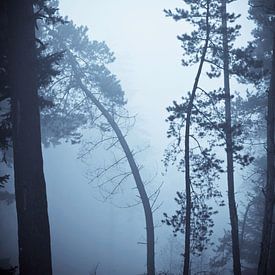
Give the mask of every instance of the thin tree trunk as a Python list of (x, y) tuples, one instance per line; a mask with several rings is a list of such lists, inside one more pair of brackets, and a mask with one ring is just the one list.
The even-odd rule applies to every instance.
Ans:
[(87, 89), (85, 85), (82, 84), (81, 78), (77, 75), (77, 71), (75, 69), (75, 75), (76, 75), (79, 87), (83, 90), (85, 94), (101, 112), (111, 126), (114, 131), (125, 154), (133, 175), (142, 203), (145, 215), (146, 226), (147, 246), (147, 275), (155, 275), (155, 262), (154, 239), (154, 227), (152, 210), (150, 204), (149, 198), (148, 197), (142, 180), (139, 171), (139, 169), (135, 161), (132, 153), (125, 138), (122, 133), (119, 127), (113, 118), (101, 103), (97, 99), (92, 92)]
[(186, 202), (185, 239), (184, 258), (184, 264), (183, 275), (189, 275), (190, 267), (190, 246), (191, 224), (191, 210), (192, 206), (191, 195), (191, 190), (190, 167), (190, 158), (189, 154), (190, 144), (190, 134), (191, 116), (195, 97), (204, 62), (208, 47), (209, 39), (209, 30), (210, 32), (209, 23), (209, 1), (207, 1), (206, 27), (206, 36), (202, 54), (199, 66), (191, 94), (187, 109), (186, 125), (185, 132), (185, 149), (184, 153), (185, 157), (185, 180)]
[(269, 274), (268, 269), (268, 262), (275, 261), (275, 259), (269, 259), (270, 253), (271, 240), (272, 228), (272, 221), (274, 209), (274, 203), (275, 171), (274, 163), (275, 159), (274, 155), (275, 151), (275, 142), (274, 138), (275, 124), (274, 114), (275, 106), (275, 35), (273, 35), (273, 42), (272, 65), (272, 70), (271, 77), (270, 88), (268, 92), (268, 99), (267, 122), (267, 180), (265, 190), (265, 205), (261, 245), (260, 258), (258, 266), (258, 275), (262, 275)]
[(152, 210), (150, 204), (150, 202), (145, 189), (137, 166), (132, 153), (125, 139), (118, 126), (103, 105), (101, 105), (99, 101), (97, 101), (93, 94), (82, 88), (86, 94), (93, 102), (98, 108), (110, 124), (117, 136), (126, 156), (135, 180), (136, 184), (142, 203), (144, 210), (146, 222), (147, 246), (147, 271), (148, 275), (155, 275), (154, 250), (154, 227)]
[(249, 202), (247, 206), (244, 214), (242, 227), (241, 231), (240, 240), (240, 252), (242, 251), (243, 247), (245, 233), (245, 229), (248, 216), (248, 215), (250, 208), (254, 203), (254, 199), (253, 197), (252, 201)]
[(50, 241), (50, 233), (47, 208), (46, 188), (43, 170), (43, 163), (41, 147), (40, 118), (38, 103), (37, 65), (35, 43), (35, 23), (33, 7), (33, 1), (29, 0), (8, 0), (9, 47), (8, 57), (9, 65), (9, 78), (11, 90), (11, 104), (13, 132), (14, 175), (15, 181), (15, 190), (17, 214), (18, 226), (18, 239), (20, 275), (52, 275)]
[(222, 19), (223, 41), (223, 61), (224, 81), (225, 103), (225, 113), (226, 125), (225, 129), (226, 141), (227, 170), (228, 196), (229, 206), (229, 210), (231, 229), (232, 246), (233, 262), (233, 271), (235, 275), (241, 275), (240, 253), (239, 242), (238, 223), (238, 219), (235, 199), (234, 184), (234, 177), (233, 154), (232, 129), (231, 116), (231, 100), (229, 78), (229, 55), (228, 44), (227, 25), (227, 21), (226, 0), (222, 0)]

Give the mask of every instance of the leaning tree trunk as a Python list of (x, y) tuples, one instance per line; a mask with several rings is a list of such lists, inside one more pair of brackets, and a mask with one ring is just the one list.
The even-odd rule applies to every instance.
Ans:
[(147, 246), (147, 275), (155, 275), (154, 250), (154, 229), (152, 209), (151, 210), (150, 202), (145, 189), (140, 175), (139, 170), (135, 161), (132, 153), (127, 143), (125, 138), (119, 128), (115, 121), (101, 103), (95, 98), (93, 94), (83, 87), (82, 87), (87, 97), (91, 99), (91, 100), (99, 109), (110, 124), (112, 128), (116, 134), (126, 156), (136, 183), (137, 188), (141, 199), (144, 210), (146, 222)]
[(11, 106), (13, 134), (14, 173), (16, 202), (18, 226), (18, 240), (20, 275), (52, 275), (50, 243), (50, 233), (47, 209), (46, 189), (43, 171), (43, 163), (41, 147), (40, 118), (38, 102), (37, 65), (35, 42), (35, 23), (33, 7), (33, 1), (29, 0), (8, 0), (9, 48), (8, 54), (9, 72), (9, 82), (11, 90)]
[(234, 176), (233, 153), (232, 128), (231, 117), (231, 100), (229, 78), (229, 52), (228, 45), (227, 22), (227, 17), (226, 4), (227, 0), (222, 0), (222, 15), (223, 55), (223, 62), (224, 82), (225, 104), (225, 126), (226, 146), (227, 168), (228, 197), (229, 205), (229, 210), (231, 229), (232, 246), (233, 262), (233, 269), (234, 275), (241, 275), (240, 252), (239, 243), (238, 220), (237, 211), (235, 199), (234, 184)]
[[(268, 263), (270, 263), (270, 266), (274, 265), (275, 258), (274, 251), (270, 256), (271, 250), (271, 244), (273, 221), (274, 196), (275, 196), (274, 190), (275, 184), (275, 169), (274, 165), (275, 157), (275, 138), (274, 140), (275, 122), (274, 114), (275, 106), (275, 35), (273, 35), (273, 42), (272, 65), (271, 80), (270, 84), (270, 88), (268, 92), (267, 121), (267, 180), (265, 190), (265, 205), (263, 225), (262, 234), (262, 240), (261, 245), (260, 258), (258, 266), (258, 275), (273, 274), (275, 271), (268, 270)], [(269, 257), (272, 256), (272, 259)]]
[(189, 153), (190, 147), (190, 134), (191, 116), (197, 89), (203, 66), (208, 47), (209, 39), (209, 30), (210, 32), (209, 23), (209, 0), (207, 2), (206, 25), (206, 36), (201, 58), (200, 61), (198, 70), (195, 79), (189, 102), (187, 108), (187, 112), (185, 134), (185, 149), (184, 153), (185, 163), (185, 181), (186, 203), (186, 208), (185, 231), (185, 239), (184, 258), (184, 262), (183, 275), (189, 275), (190, 265), (190, 247), (191, 225), (191, 210), (192, 206), (191, 193), (190, 165), (190, 157)]
[(72, 59), (74, 70), (74, 72), (79, 86), (83, 91), (85, 93), (86, 97), (90, 99), (96, 107), (97, 107), (113, 129), (125, 154), (130, 167), (138, 190), (142, 203), (144, 209), (146, 225), (147, 249), (147, 275), (155, 275), (155, 262), (154, 239), (154, 227), (152, 210), (150, 204), (144, 185), (139, 172), (139, 169), (135, 161), (132, 153), (124, 136), (121, 131), (119, 127), (113, 118), (101, 103), (97, 99), (89, 89), (82, 83), (81, 79), (78, 74), (75, 62)]

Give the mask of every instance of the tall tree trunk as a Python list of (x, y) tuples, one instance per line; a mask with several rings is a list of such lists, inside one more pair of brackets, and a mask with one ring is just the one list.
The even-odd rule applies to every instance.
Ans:
[[(267, 129), (267, 180), (265, 190), (265, 206), (263, 223), (262, 238), (260, 256), (258, 267), (258, 275), (273, 274), (268, 272), (268, 262), (275, 261), (273, 257), (269, 259), (270, 254), (271, 238), (272, 233), (274, 200), (275, 174), (275, 169), (274, 165), (275, 157), (275, 142), (274, 138), (275, 124), (274, 114), (275, 106), (275, 35), (273, 35), (273, 42), (272, 65), (271, 80), (270, 84), (270, 88), (268, 92)], [(271, 256), (275, 256), (273, 252)]]
[(233, 262), (233, 271), (235, 275), (241, 275), (240, 253), (239, 242), (238, 223), (238, 219), (235, 199), (234, 184), (234, 176), (233, 153), (232, 131), (231, 114), (231, 100), (229, 78), (229, 52), (228, 45), (227, 22), (227, 17), (226, 4), (227, 0), (222, 0), (222, 20), (223, 42), (223, 63), (224, 81), (225, 103), (225, 124), (226, 146), (227, 168), (228, 197), (229, 205), (229, 210), (231, 229), (232, 246)]
[(198, 70), (195, 79), (190, 98), (187, 108), (186, 126), (185, 131), (185, 149), (184, 153), (185, 161), (185, 181), (186, 203), (185, 237), (184, 260), (184, 264), (183, 275), (189, 275), (190, 265), (190, 246), (191, 224), (191, 210), (192, 206), (191, 193), (190, 165), (190, 158), (189, 154), (190, 146), (190, 134), (191, 116), (195, 97), (204, 62), (208, 47), (210, 27), (209, 26), (209, 0), (207, 2), (206, 25), (206, 36), (201, 58), (200, 61)]
[(145, 215), (146, 226), (147, 252), (147, 275), (155, 275), (155, 262), (154, 239), (154, 227), (152, 210), (150, 204), (142, 179), (139, 172), (139, 169), (135, 161), (132, 153), (125, 138), (116, 122), (115, 122), (113, 118), (101, 103), (97, 99), (90, 90), (88, 90), (79, 77), (77, 72), (76, 65), (73, 65), (75, 74), (78, 82), (79, 87), (83, 90), (85, 94), (101, 112), (111, 126), (116, 135), (123, 150), (125, 154), (130, 167), (138, 190), (142, 203)]
[(16, 202), (18, 226), (18, 239), (20, 275), (52, 275), (50, 243), (50, 233), (47, 208), (46, 190), (43, 169), (43, 163), (41, 147), (40, 118), (38, 102), (37, 65), (35, 42), (35, 21), (32, 0), (8, 0), (9, 48), (8, 56), (9, 68), (9, 78), (11, 90), (11, 103), (12, 119), (15, 189)]

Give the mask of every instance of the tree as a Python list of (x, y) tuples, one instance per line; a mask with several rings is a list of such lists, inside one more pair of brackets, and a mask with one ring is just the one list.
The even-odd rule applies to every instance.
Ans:
[(34, 2), (29, 0), (21, 1), (7, 1), (8, 29), (9, 38), (8, 42), (8, 76), (10, 89), (11, 101), (13, 159), (18, 228), (19, 256), (20, 274), (26, 274), (30, 275), (35, 274), (52, 274), (50, 240), (50, 233), (48, 216), (45, 180), (43, 170), (43, 161), (41, 147), (40, 118), (39, 112), (38, 81), (35, 29), (36, 15), (39, 14), (34, 12)]
[[(258, 270), (258, 274), (267, 274), (275, 271), (275, 267), (272, 261), (275, 261), (275, 256), (272, 252), (271, 248), (272, 246), (272, 231), (275, 231), (273, 224), (274, 208), (274, 200), (275, 192), (274, 194), (275, 182), (275, 169), (274, 165), (275, 159), (275, 140), (274, 136), (275, 130), (275, 112), (274, 114), (275, 106), (275, 36), (273, 33), (272, 52), (272, 72), (269, 91), (268, 92), (267, 121), (267, 181), (265, 191), (265, 208), (263, 224), (262, 237), (261, 250), (259, 263)], [(272, 254), (274, 259), (270, 258)]]
[[(257, 28), (255, 28), (254, 33), (255, 54), (258, 59), (262, 58), (264, 64), (268, 71), (267, 78), (264, 78), (262, 87), (267, 91), (267, 118), (266, 131), (267, 165), (267, 172), (266, 185), (264, 189), (265, 201), (265, 206), (263, 222), (261, 247), (258, 268), (258, 274), (269, 274), (275, 272), (275, 267), (274, 263), (275, 259), (275, 255), (274, 251), (275, 245), (274, 211), (274, 204), (275, 172), (274, 167), (275, 155), (274, 153), (275, 149), (274, 144), (275, 115), (274, 111), (275, 105), (275, 53), (274, 18), (274, 1), (250, 1), (251, 8), (250, 9), (251, 18), (255, 20), (257, 24)], [(260, 51), (256, 49), (262, 49)]]
[[(250, 171), (244, 179), (244, 183), (248, 188), (246, 198), (244, 205), (243, 211), (240, 211), (240, 220), (239, 224), (240, 240), (240, 256), (243, 268), (242, 272), (245, 274), (256, 274), (260, 251), (259, 249), (259, 245), (261, 238), (261, 233), (264, 209), (264, 196), (262, 192), (266, 179), (266, 175), (265, 154), (261, 154), (256, 159), (250, 167)], [(219, 239), (218, 245), (215, 250), (215, 256), (210, 261), (210, 266), (217, 273), (221, 273), (223, 269), (227, 267), (230, 261), (230, 255), (232, 255), (232, 246), (230, 242), (230, 231), (225, 231), (223, 237)], [(246, 111), (251, 112), (250, 108)], [(255, 102), (256, 105), (259, 102)]]
[[(186, 112), (185, 131), (185, 144), (184, 149), (185, 171), (185, 188), (186, 196), (185, 194), (186, 204), (185, 232), (184, 261), (184, 266), (183, 275), (189, 275), (190, 266), (190, 248), (191, 226), (191, 210), (192, 206), (191, 195), (191, 188), (190, 165), (190, 130), (191, 118), (193, 107), (194, 101), (198, 87), (200, 77), (207, 52), (208, 48), (210, 28), (209, 21), (209, 12), (210, 8), (209, 5), (209, 1), (206, 1), (205, 6), (205, 19), (202, 19), (199, 23), (200, 26), (203, 26), (200, 36), (204, 36), (205, 43), (203, 47), (202, 52), (200, 59), (199, 66), (195, 79), (193, 87), (189, 100)], [(195, 16), (198, 11), (193, 9), (192, 13), (185, 15), (190, 17)], [(167, 14), (172, 15), (168, 10)]]
[[(274, 219), (274, 188), (275, 184), (274, 163), (274, 122), (274, 106), (275, 102), (274, 89), (274, 63), (274, 1), (258, 1), (250, 0), (250, 19), (253, 19), (257, 25), (253, 31), (254, 39), (240, 55), (243, 58), (246, 70), (240, 70), (240, 74), (246, 83), (253, 83), (258, 90), (257, 96), (259, 99), (264, 98), (264, 107), (262, 107), (260, 99), (258, 102), (259, 113), (266, 109), (267, 115), (266, 131), (267, 167), (266, 185), (264, 188), (265, 202), (265, 206), (263, 222), (262, 237), (260, 255), (258, 269), (258, 274), (268, 274), (274, 272), (275, 268), (273, 265), (275, 260), (275, 253), (273, 253), (275, 247), (275, 243), (272, 239), (272, 232), (275, 232), (272, 220)], [(267, 98), (265, 93), (267, 91)]]
[(222, 37), (223, 49), (223, 66), (224, 82), (225, 104), (225, 124), (226, 146), (227, 170), (228, 197), (230, 218), (231, 230), (232, 245), (233, 261), (233, 266), (234, 274), (237, 275), (241, 274), (240, 254), (239, 241), (238, 222), (238, 218), (235, 198), (234, 183), (234, 172), (233, 153), (233, 149), (231, 113), (231, 99), (229, 77), (229, 51), (228, 44), (227, 21), (228, 18), (226, 6), (227, 0), (222, 0), (222, 29), (223, 33)]
[[(8, 51), (8, 46), (7, 48), (9, 34), (8, 33), (7, 2), (8, 1), (2, 1), (0, 10), (1, 14), (0, 27), (1, 31), (0, 40), (0, 58), (1, 62), (0, 79), (0, 144), (1, 160), (3, 170), (0, 175), (0, 187), (4, 186), (9, 181), (9, 173), (6, 171), (8, 167), (12, 162), (12, 134), (10, 102), (10, 87), (8, 84), (8, 57), (7, 59)], [(58, 70), (54, 68), (57, 63), (62, 57), (62, 53), (57, 53), (53, 52), (45, 54), (46, 50), (46, 47), (41, 40), (36, 37), (37, 42), (36, 46), (38, 81), (39, 91), (43, 90), (51, 83), (52, 77), (58, 75)], [(35, 22), (38, 25), (42, 18), (43, 24), (49, 24), (64, 23), (60, 17), (55, 15), (57, 8), (53, 8), (47, 1), (40, 1), (37, 3), (38, 11), (35, 16), (40, 19), (40, 20)], [(39, 92), (39, 105), (40, 109), (51, 106), (51, 102), (47, 100), (43, 97), (43, 93)]]
[(125, 154), (132, 172), (142, 203), (144, 211), (146, 224), (146, 235), (147, 257), (147, 275), (155, 275), (155, 249), (154, 245), (155, 241), (154, 236), (154, 228), (153, 215), (149, 199), (144, 186), (138, 167), (131, 151), (125, 138), (120, 129), (115, 121), (112, 117), (104, 107), (88, 89), (82, 84), (78, 78), (80, 87), (85, 93), (88, 98), (93, 102), (101, 112), (111, 126), (116, 135), (123, 150)]
[[(207, 111), (202, 121), (200, 116), (195, 120), (201, 128), (199, 136), (211, 136), (211, 131), (217, 131), (219, 140), (221, 138), (226, 141), (221, 143), (217, 140), (212, 143), (211, 148), (214, 146), (225, 146), (227, 165), (228, 198), (229, 202), (230, 221), (232, 234), (234, 274), (240, 274), (241, 270), (239, 254), (238, 225), (234, 189), (234, 159), (245, 165), (251, 162), (253, 158), (237, 153), (244, 147), (237, 144), (237, 137), (241, 131), (240, 123), (236, 122), (233, 126), (231, 120), (231, 100), (229, 80), (229, 74), (234, 73), (234, 58), (229, 62), (229, 51), (234, 54), (233, 42), (238, 34), (241, 25), (236, 25), (232, 27), (227, 27), (227, 21), (233, 24), (239, 16), (234, 14), (227, 14), (226, 9), (226, 4), (233, 1), (212, 1), (210, 7), (210, 13), (209, 50), (204, 59), (204, 61), (210, 64), (210, 72), (206, 72), (210, 78), (219, 77), (223, 71), (224, 77), (224, 88), (220, 95), (206, 92), (205, 90), (200, 87), (195, 88), (200, 90), (206, 95), (213, 98), (209, 101), (211, 105), (219, 95), (220, 99), (225, 101), (225, 107), (221, 108), (220, 104), (216, 111), (219, 112), (214, 115)], [(202, 19), (206, 12), (202, 13), (198, 7), (205, 8), (207, 5), (205, 1), (185, 1), (190, 7), (190, 12), (183, 9), (178, 8), (174, 14), (170, 10), (166, 12), (168, 16), (172, 16), (176, 20), (184, 19), (188, 22), (190, 22), (201, 30), (205, 30), (205, 23)], [(187, 60), (183, 60), (183, 65), (189, 65), (199, 61), (198, 52), (203, 53), (203, 48), (202, 43), (206, 41), (205, 37), (195, 29), (190, 36), (188, 33), (178, 37), (182, 42), (184, 51), (188, 54)], [(181, 112), (186, 110), (186, 103), (182, 104), (175, 104), (174, 111), (171, 121), (183, 117)], [(195, 109), (196, 114), (202, 113), (201, 106), (205, 107), (206, 104), (198, 100), (199, 105)], [(186, 167), (185, 172), (188, 176), (188, 164), (189, 160), (185, 158), (184, 162)], [(185, 134), (185, 148), (189, 150), (188, 143), (188, 138)], [(186, 111), (186, 125), (189, 123), (190, 117)], [(180, 133), (171, 131), (180, 140)], [(194, 105), (191, 92), (190, 101), (190, 106)], [(207, 130), (208, 134), (204, 134), (202, 129)], [(217, 167), (221, 173), (223, 169)], [(222, 121), (216, 122), (217, 118)], [(174, 152), (180, 151), (175, 148)], [(177, 125), (179, 129), (183, 126)], [(190, 213), (186, 213), (188, 218)], [(186, 189), (187, 194), (190, 192)]]
[[(63, 25), (56, 26), (56, 28), (48, 28), (47, 25), (43, 26), (42, 37), (47, 42), (49, 50), (53, 52), (63, 52), (63, 58), (59, 65), (61, 72), (55, 80), (53, 85), (47, 91), (44, 95), (53, 100), (54, 106), (42, 113), (42, 121), (44, 121), (44, 144), (57, 143), (60, 138), (72, 138), (72, 142), (78, 142), (80, 137), (78, 130), (85, 127), (90, 128), (98, 127), (100, 130), (108, 132), (110, 127), (114, 133), (126, 157), (136, 184), (144, 210), (145, 215), (147, 242), (147, 273), (151, 275), (155, 274), (154, 230), (153, 217), (150, 201), (148, 196), (133, 154), (119, 125), (116, 121), (121, 119), (119, 111), (125, 104), (124, 95), (119, 82), (111, 73), (105, 65), (114, 61), (113, 55), (104, 42), (91, 41), (87, 35), (87, 28), (82, 26), (77, 28), (71, 21)], [(59, 133), (53, 132), (58, 124)], [(94, 142), (99, 144), (101, 140)]]

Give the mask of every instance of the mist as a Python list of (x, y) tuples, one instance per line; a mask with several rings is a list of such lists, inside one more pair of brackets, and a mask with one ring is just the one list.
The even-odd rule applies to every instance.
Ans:
[[(274, 131), (272, 118), (274, 64), (272, 68), (274, 27), (273, 16), (265, 21), (265, 9), (256, 10), (246, 1), (193, 1), (126, 1), (50, 0), (37, 3), (30, 1), (29, 12), (41, 14), (41, 18), (21, 28), (19, 20), (25, 17), (16, 4), (5, 0), (1, 14), (1, 64), (0, 133), (1, 137), (0, 242), (0, 274), (74, 275), (87, 274), (111, 275), (200, 274), (273, 274), (273, 249), (274, 227), (268, 219), (273, 217), (273, 208), (269, 199), (274, 192), (274, 154), (273, 149)], [(24, 34), (27, 27), (31, 31), (24, 42)], [(33, 52), (27, 50), (32, 36)], [(30, 123), (39, 111), (41, 117)], [(33, 96), (27, 99), (28, 91), (33, 91)], [(35, 79), (31, 87), (29, 79)]]

